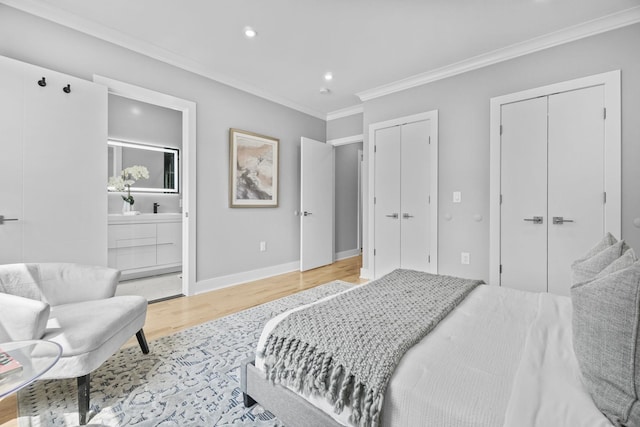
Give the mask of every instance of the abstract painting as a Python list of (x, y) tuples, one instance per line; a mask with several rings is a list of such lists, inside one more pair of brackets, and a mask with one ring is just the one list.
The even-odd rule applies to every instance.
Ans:
[(231, 128), (229, 133), (230, 153), (230, 207), (278, 207), (278, 177), (279, 139)]

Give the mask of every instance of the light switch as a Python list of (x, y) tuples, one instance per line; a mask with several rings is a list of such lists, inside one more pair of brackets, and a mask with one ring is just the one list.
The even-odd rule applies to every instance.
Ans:
[(457, 191), (453, 192), (453, 203), (461, 203), (461, 192)]

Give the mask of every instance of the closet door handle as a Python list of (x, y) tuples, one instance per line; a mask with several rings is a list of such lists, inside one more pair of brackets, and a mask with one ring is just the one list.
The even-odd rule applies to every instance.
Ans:
[(553, 220), (553, 224), (560, 225), (561, 225), (566, 222), (574, 222), (574, 220), (566, 219), (565, 219), (562, 217), (553, 217), (552, 222)]
[(394, 214), (386, 215), (386, 217), (389, 217), (394, 219), (397, 219), (399, 217), (398, 213), (392, 213)]
[(406, 219), (413, 218), (414, 216), (407, 213), (403, 213), (403, 218)]
[(0, 225), (7, 221), (18, 221), (18, 218), (6, 218), (2, 215), (0, 215)]
[(535, 216), (532, 218), (525, 218), (524, 221), (529, 221), (534, 223), (535, 224), (542, 224), (543, 222), (543, 217), (541, 216)]

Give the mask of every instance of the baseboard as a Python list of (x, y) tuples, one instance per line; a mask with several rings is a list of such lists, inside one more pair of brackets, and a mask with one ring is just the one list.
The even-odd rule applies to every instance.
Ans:
[(196, 282), (194, 294), (198, 294), (237, 285), (274, 276), (299, 270), (300, 264), (299, 260), (288, 263), (274, 266), (218, 277)]
[(370, 269), (362, 268), (361, 268), (360, 271), (360, 278), (370, 280), (374, 278), (369, 270)]
[(342, 251), (335, 254), (335, 261), (337, 261), (349, 258), (360, 255), (362, 250), (358, 249), (352, 249), (350, 250)]

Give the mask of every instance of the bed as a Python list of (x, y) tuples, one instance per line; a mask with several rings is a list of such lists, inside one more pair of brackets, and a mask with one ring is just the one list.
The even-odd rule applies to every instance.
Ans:
[[(624, 393), (596, 388), (593, 371), (583, 367), (591, 362), (575, 355), (574, 347), (585, 353), (593, 350), (597, 354), (615, 347), (614, 359), (620, 353), (629, 361), (627, 347), (620, 351), (611, 342), (604, 343), (605, 350), (589, 340), (588, 349), (575, 341), (574, 324), (583, 329), (582, 316), (591, 320), (594, 309), (601, 314), (613, 309), (636, 325), (626, 329), (630, 334), (627, 338), (634, 350), (638, 340), (638, 317), (628, 317), (627, 308), (640, 310), (638, 296), (640, 270), (634, 253), (627, 254), (624, 262), (618, 260), (625, 252), (620, 248), (612, 262), (600, 261), (595, 269), (587, 270), (595, 277), (616, 261), (618, 268), (609, 267), (605, 274), (575, 288), (592, 294), (595, 280), (597, 304), (602, 304), (603, 294), (611, 295), (611, 289), (602, 290), (602, 282), (615, 284), (616, 289), (621, 287), (620, 282), (629, 283), (629, 293), (636, 289), (636, 299), (623, 307), (585, 306), (581, 301), (578, 312), (574, 313), (574, 304), (583, 296), (577, 295), (574, 299), (545, 293), (533, 293), (486, 285), (473, 286), (433, 328), (404, 354), (395, 367), (384, 392), (379, 419), (359, 419), (359, 424), (391, 426), (585, 426), (602, 427), (614, 425), (638, 426), (640, 409), (636, 393), (639, 372), (622, 373)], [(349, 404), (337, 411), (322, 393), (310, 392), (293, 381), (284, 381), (266, 373), (269, 363), (265, 351), (270, 336), (290, 317), (305, 314), (310, 307), (319, 306), (371, 285), (367, 284), (281, 314), (270, 320), (263, 329), (254, 360), (247, 361), (242, 368), (242, 387), (247, 405), (257, 402), (273, 413), (287, 426), (333, 426), (354, 425), (353, 411)], [(614, 396), (613, 403), (606, 401), (611, 392)], [(594, 327), (591, 323), (587, 328), (592, 336)], [(628, 293), (619, 297), (628, 302)], [(640, 351), (634, 364), (640, 363)], [(625, 281), (622, 275), (633, 276)]]

